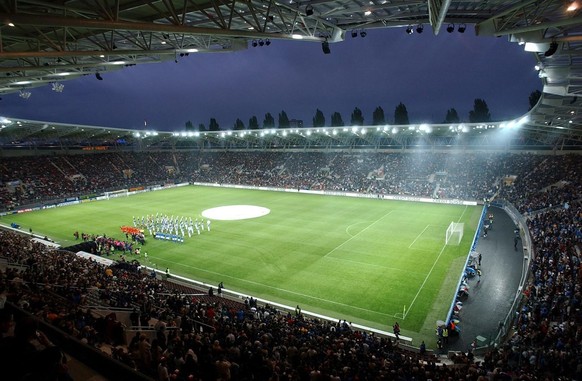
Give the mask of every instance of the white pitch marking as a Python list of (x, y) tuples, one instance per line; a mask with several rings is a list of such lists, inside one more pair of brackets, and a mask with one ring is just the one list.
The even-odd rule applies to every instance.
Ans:
[(429, 227), (431, 225), (426, 225), (426, 226), (421, 233), (420, 232), (417, 236), (409, 246), (408, 248), (410, 249), (412, 246)]
[(203, 217), (214, 220), (227, 220), (229, 221), (255, 218), (265, 216), (271, 212), (268, 208), (252, 205), (228, 205), (204, 210), (202, 213)]
[(339, 245), (337, 246), (333, 249), (323, 256), (323, 258), (326, 258), (327, 256), (346, 244), (359, 235), (389, 215), (394, 211), (392, 210), (372, 223), (362, 230)]
[(329, 303), (345, 307), (347, 307), (388, 317), (393, 317), (396, 315), (392, 315), (364, 308), (354, 306), (351, 304), (346, 304), (325, 299), (280, 288), (267, 285), (261, 283), (243, 279), (237, 278), (224, 274), (207, 270), (193, 266), (183, 264), (170, 261), (160, 258), (155, 258), (161, 261), (171, 263), (179, 266), (191, 268), (213, 274), (222, 276), (226, 278), (234, 279), (238, 281), (244, 282), (279, 291), (300, 296), (307, 298)]
[[(446, 244), (442, 246), (442, 248), (425, 278), (418, 291), (410, 304), (407, 311), (404, 315), (403, 319), (405, 319), (409, 312), (412, 308), (413, 305), (427, 281), (440, 257), (444, 251)], [(461, 220), (464, 214), (467, 209), (466, 205), (465, 208), (457, 221), (457, 223)]]
[(403, 319), (405, 319), (413, 305), (420, 293), (431, 274), (444, 250), (446, 246), (447, 245), (443, 245), (443, 246), (432, 266), (421, 285), (418, 290), (418, 291), (410, 304), (406, 313)]

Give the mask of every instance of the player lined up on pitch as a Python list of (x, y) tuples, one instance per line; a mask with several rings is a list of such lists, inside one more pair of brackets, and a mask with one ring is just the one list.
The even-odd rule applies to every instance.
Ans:
[(211, 228), (211, 220), (208, 219), (199, 221), (197, 217), (194, 221), (192, 217), (174, 216), (167, 216), (157, 212), (156, 215), (147, 215), (140, 218), (133, 217), (133, 224), (135, 227), (139, 227), (148, 231), (151, 236), (154, 236), (159, 233), (176, 235), (192, 237), (195, 230), (198, 236), (205, 231), (210, 232)]

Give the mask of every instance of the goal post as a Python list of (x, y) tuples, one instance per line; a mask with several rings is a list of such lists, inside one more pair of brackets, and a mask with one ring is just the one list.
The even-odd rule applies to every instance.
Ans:
[(445, 240), (446, 245), (459, 245), (462, 239), (463, 235), (464, 227), (464, 223), (451, 222), (446, 231), (446, 235)]

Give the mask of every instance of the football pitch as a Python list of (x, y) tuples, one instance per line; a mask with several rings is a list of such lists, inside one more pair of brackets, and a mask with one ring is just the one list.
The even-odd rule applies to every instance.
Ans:
[[(135, 218), (154, 214), (206, 220), (203, 215), (208, 209), (237, 205), (256, 206), (268, 209), (268, 213), (256, 218), (224, 220), (212, 219), (211, 230), (185, 237), (184, 243), (156, 240), (148, 236), (142, 251), (148, 253), (148, 265), (162, 269), (169, 268), (172, 273), (215, 285), (222, 281), (226, 289), (292, 306), (299, 305), (305, 310), (387, 331), (395, 321), (399, 322), (406, 336), (434, 335), (435, 321), (445, 319), (478, 224), (482, 207), (438, 204), (280, 192), (194, 186), (187, 186), (106, 200), (0, 217), (3, 224), (17, 223), (24, 230), (47, 236), (64, 246), (75, 244), (74, 231), (126, 239), (119, 226), (132, 226)], [(445, 231), (452, 221), (465, 223), (464, 236), (459, 246), (445, 246)]]

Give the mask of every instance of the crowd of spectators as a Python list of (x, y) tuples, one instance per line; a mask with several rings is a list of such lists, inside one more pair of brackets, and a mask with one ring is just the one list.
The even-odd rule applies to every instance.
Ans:
[[(452, 379), (580, 379), (582, 375), (582, 285), (581, 246), (582, 236), (581, 155), (482, 154), (456, 155), (434, 154), (399, 154), (249, 153), (197, 154), (194, 160), (185, 152), (161, 159), (163, 154), (149, 154), (147, 161), (139, 154), (107, 160), (119, 168), (122, 162), (136, 167), (132, 174), (140, 174), (139, 165), (151, 166), (164, 160), (158, 176), (174, 164), (173, 175), (186, 176), (189, 180), (280, 187), (423, 195), (439, 193), (441, 197), (477, 198), (495, 193), (513, 203), (522, 213), (530, 215), (528, 226), (534, 247), (530, 280), (524, 289), (523, 303), (516, 318), (513, 333), (504, 344), (487, 352), (481, 362), (475, 364), (470, 357), (458, 356), (458, 364), (450, 366), (437, 363), (434, 358), (402, 350), (398, 342), (354, 329), (346, 322), (333, 323), (307, 318), (300, 313), (286, 312), (251, 302), (235, 303), (219, 296), (192, 296), (192, 292), (141, 271), (136, 263), (123, 263), (107, 267), (67, 252), (52, 250), (14, 233), (0, 231), (0, 247), (13, 266), (0, 274), (0, 293), (13, 303), (91, 346), (113, 345), (112, 357), (159, 380), (257, 379), (261, 380)], [(88, 299), (96, 299), (106, 306), (133, 308), (138, 311), (136, 325), (154, 327), (156, 334), (153, 340), (140, 333), (127, 343), (122, 333), (124, 329), (113, 315), (99, 317), (86, 307)], [(20, 172), (9, 164), (3, 163), (2, 182), (19, 180), (29, 185), (35, 181), (33, 173), (58, 175), (59, 171)], [(211, 328), (202, 331), (194, 329), (196, 322)], [(1, 333), (0, 349), (4, 348), (6, 331)], [(511, 185), (504, 183), (511, 175)], [(155, 181), (154, 176), (142, 180)]]
[(146, 154), (134, 153), (113, 154), (105, 153), (88, 155), (23, 157), (11, 158), (2, 158), (2, 169), (0, 177), (0, 201), (4, 210), (11, 209), (24, 205), (35, 204), (85, 195), (92, 195), (103, 192), (155, 184), (189, 180), (188, 176), (181, 178), (173, 166), (165, 166), (166, 161), (162, 159), (165, 155), (150, 153)]
[(531, 214), (536, 211), (564, 204), (582, 198), (582, 165), (580, 155), (565, 155), (561, 156), (534, 156), (536, 165), (530, 167), (527, 162), (520, 162), (512, 172), (518, 176), (513, 186), (504, 187), (500, 196), (509, 200), (524, 214)]
[(521, 212), (528, 213), (580, 198), (582, 194), (580, 169), (582, 162), (582, 155), (570, 155), (510, 153), (357, 153), (335, 152), (153, 152), (107, 153), (67, 156), (2, 158), (2, 174), (0, 178), (0, 209), (9, 210), (21, 206), (85, 195), (94, 195), (102, 192), (150, 185), (190, 181), (299, 189), (369, 193), (381, 195), (392, 194), (452, 199), (481, 200), (498, 195), (512, 201)]
[[(155, 379), (162, 380), (365, 380), (388, 379), (476, 379), (480, 376), (500, 379), (513, 371), (509, 365), (472, 363), (466, 356), (459, 356), (458, 364), (448, 366), (438, 363), (436, 358), (403, 350), (396, 340), (353, 329), (347, 321), (329, 322), (305, 317), (300, 310), (285, 312), (248, 300), (244, 303), (234, 302), (220, 296), (195, 296), (176, 285), (141, 272), (137, 266), (123, 265), (105, 266), (71, 253), (49, 249), (40, 244), (31, 243), (27, 237), (8, 232), (0, 232), (0, 243), (11, 262), (26, 266), (20, 269), (10, 268), (0, 275), (0, 289), (6, 290), (7, 300), (88, 345), (94, 346), (111, 345), (113, 358)], [(124, 340), (123, 329), (113, 313), (99, 317), (86, 307), (88, 295), (97, 292), (107, 305), (124, 305), (139, 311), (132, 319), (134, 325), (153, 327), (156, 336), (152, 339), (138, 331), (128, 342)], [(14, 381), (24, 378), (26, 368), (20, 371), (11, 364), (5, 364)], [(2, 332), (0, 351), (8, 349), (4, 345), (8, 332)], [(203, 331), (194, 329), (194, 321), (209, 327)]]
[(532, 278), (524, 293), (525, 301), (515, 325), (515, 333), (508, 343), (510, 350), (523, 369), (528, 369), (535, 373), (550, 372), (557, 375), (564, 375), (578, 380), (582, 374), (582, 268), (581, 264), (582, 220), (582, 202), (576, 200), (566, 208), (560, 207), (536, 215), (527, 222), (535, 249), (535, 256), (531, 265)]

